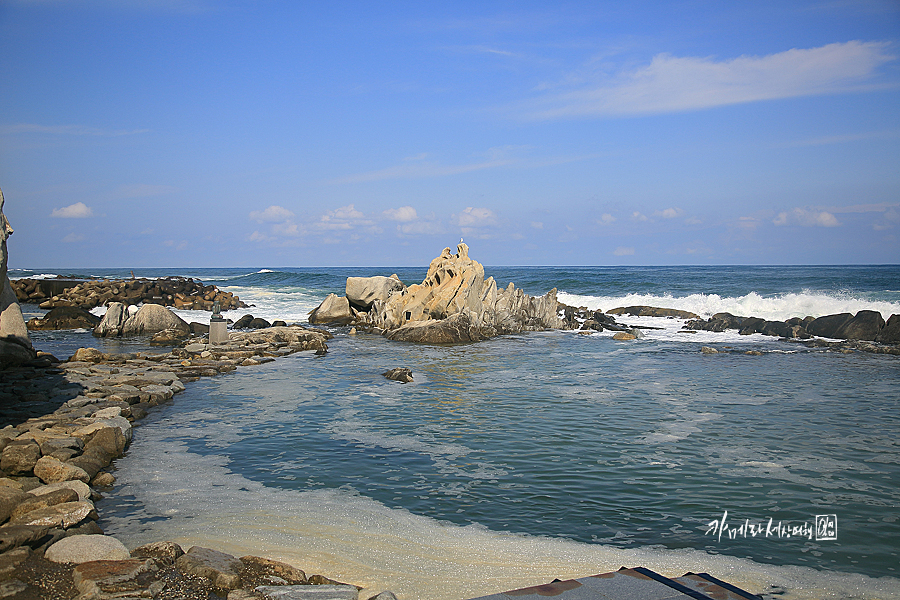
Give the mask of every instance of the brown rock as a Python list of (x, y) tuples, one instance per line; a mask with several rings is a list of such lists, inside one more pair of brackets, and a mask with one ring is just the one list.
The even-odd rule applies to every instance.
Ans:
[(94, 348), (80, 348), (69, 358), (69, 362), (81, 362), (98, 363), (103, 361), (106, 357), (102, 352)]
[(93, 504), (86, 501), (64, 503), (30, 512), (16, 519), (10, 521), (11, 524), (20, 525), (32, 525), (63, 528), (67, 529), (82, 522), (91, 515), (96, 515)]
[(6, 525), (0, 528), (0, 553), (8, 551), (9, 549), (33, 543), (43, 539), (51, 528), (47, 526), (31, 525)]
[(21, 566), (31, 555), (31, 548), (27, 547), (18, 547), (0, 555), (0, 581), (4, 581), (9, 579), (18, 573)]
[(385, 377), (385, 378), (403, 383), (412, 382), (413, 378), (412, 372), (409, 368), (398, 367), (389, 370), (381, 374)]
[(68, 502), (73, 502), (79, 500), (78, 494), (74, 490), (68, 489), (60, 489), (53, 492), (38, 496), (33, 496), (18, 504), (13, 510), (10, 515), (10, 519), (16, 519), (33, 511)]
[(169, 566), (174, 565), (176, 560), (185, 553), (178, 543), (166, 541), (147, 544), (134, 549), (131, 553), (132, 557), (137, 558), (149, 558), (154, 559), (160, 566)]
[(28, 473), (32, 471), (41, 454), (39, 445), (34, 440), (13, 440), (4, 448), (0, 457), (0, 469), (7, 473), (14, 475)]
[(624, 341), (628, 341), (636, 339), (636, 336), (630, 333), (622, 332), (618, 332), (613, 335), (614, 340)]
[[(76, 566), (73, 572), (73, 579), (76, 587), (81, 593), (83, 598), (94, 598), (107, 597), (111, 595), (146, 596), (155, 596), (163, 589), (163, 585), (158, 581), (158, 569), (153, 560), (126, 559), (124, 560), (102, 560), (86, 562)], [(139, 593), (146, 589), (147, 593)]]
[[(255, 580), (267, 576), (271, 576), (278, 577), (286, 581), (288, 585), (300, 585), (307, 584), (307, 577), (303, 571), (288, 564), (273, 560), (254, 556), (244, 556), (239, 559), (243, 564), (245, 569), (243, 578), (246, 580)], [(252, 576), (246, 572), (252, 572)]]
[(9, 519), (15, 509), (20, 503), (25, 502), (33, 498), (33, 496), (21, 490), (5, 486), (0, 486), (0, 524)]
[(45, 456), (36, 462), (34, 469), (34, 474), (44, 482), (48, 484), (74, 480), (89, 482), (91, 478), (85, 470), (75, 465), (63, 462), (53, 457)]

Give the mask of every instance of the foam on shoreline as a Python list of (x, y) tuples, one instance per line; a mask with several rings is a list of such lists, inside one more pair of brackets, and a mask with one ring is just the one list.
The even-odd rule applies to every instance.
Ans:
[(167, 425), (141, 428), (141, 434), (126, 458), (127, 468), (120, 469), (120, 494), (134, 497), (143, 507), (144, 524), (132, 519), (107, 519), (103, 527), (131, 547), (154, 540), (170, 539), (187, 547), (197, 545), (219, 548), (238, 556), (251, 553), (285, 561), (312, 572), (325, 573), (334, 578), (367, 587), (367, 593), (390, 589), (401, 597), (428, 600), (458, 600), (561, 579), (577, 577), (641, 565), (672, 577), (689, 571), (709, 573), (757, 594), (784, 589), (783, 599), (830, 598), (900, 598), (900, 581), (894, 578), (873, 578), (858, 574), (820, 571), (806, 567), (765, 565), (750, 560), (689, 549), (671, 550), (651, 547), (624, 549), (561, 539), (498, 532), (477, 526), (458, 526), (386, 506), (347, 488), (299, 491), (270, 488), (231, 472), (224, 457), (196, 455), (182, 443), (168, 440)]

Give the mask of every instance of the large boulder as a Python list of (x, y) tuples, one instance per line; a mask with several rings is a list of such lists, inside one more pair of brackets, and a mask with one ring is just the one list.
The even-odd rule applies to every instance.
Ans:
[(839, 332), (844, 326), (853, 319), (852, 313), (841, 313), (839, 314), (829, 315), (816, 318), (808, 324), (806, 329), (811, 335), (828, 338), (839, 339)]
[(308, 319), (311, 324), (326, 324), (330, 323), (347, 324), (354, 320), (354, 316), (349, 301), (344, 295), (340, 297), (333, 293), (328, 295), (324, 301), (317, 308), (310, 312)]
[(394, 275), (390, 277), (379, 276), (367, 277), (348, 277), (345, 290), (346, 296), (350, 304), (364, 310), (368, 310), (375, 301), (386, 302), (393, 293), (402, 292), (407, 287)]
[(94, 335), (98, 337), (113, 337), (122, 335), (124, 326), (129, 316), (126, 304), (119, 302), (113, 302), (108, 305), (107, 310), (102, 319), (94, 330)]
[(123, 330), (123, 335), (147, 335), (160, 332), (169, 329), (174, 329), (184, 337), (188, 337), (190, 333), (190, 325), (164, 306), (153, 304), (144, 304), (137, 313), (126, 321)]
[(21, 364), (35, 358), (36, 353), (32, 346), (24, 319), (15, 294), (8, 278), (8, 262), (7, 239), (14, 232), (3, 212), (4, 198), (0, 189), (0, 369), (10, 365)]
[(874, 340), (877, 342), (891, 344), (896, 344), (900, 343), (900, 315), (896, 314), (890, 316), (884, 327)]
[(850, 320), (837, 331), (837, 337), (840, 339), (848, 339), (874, 341), (885, 325), (885, 322), (880, 312), (871, 310), (861, 310)]
[(61, 306), (52, 309), (45, 315), (41, 318), (33, 318), (26, 323), (29, 330), (52, 330), (75, 329), (93, 329), (101, 323), (101, 319), (80, 307), (70, 306)]

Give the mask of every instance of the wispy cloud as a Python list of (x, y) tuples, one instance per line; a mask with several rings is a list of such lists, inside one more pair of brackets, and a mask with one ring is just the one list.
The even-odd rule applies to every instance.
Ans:
[(112, 137), (148, 133), (150, 129), (122, 130), (115, 130), (103, 129), (80, 125), (54, 125), (50, 126), (44, 125), (19, 123), (21, 124), (6, 125), (0, 126), (0, 134), (26, 134), (30, 133), (56, 135), (89, 136)]
[(261, 211), (253, 211), (249, 213), (249, 218), (259, 223), (263, 223), (267, 222), (274, 223), (279, 223), (284, 222), (294, 217), (294, 213), (283, 207), (276, 205), (272, 205)]
[(453, 222), (461, 227), (467, 228), (474, 227), (480, 227), (494, 225), (496, 222), (496, 215), (491, 209), (480, 207), (468, 207), (459, 213), (453, 215)]
[(773, 221), (774, 226), (834, 227), (841, 224), (833, 214), (829, 212), (815, 209), (795, 208), (792, 210), (779, 213)]
[(65, 207), (53, 209), (50, 216), (56, 218), (85, 218), (93, 216), (93, 212), (91, 208), (87, 206), (82, 202), (78, 202), (76, 203)]
[(679, 57), (659, 53), (648, 65), (616, 75), (572, 91), (542, 97), (522, 108), (529, 118), (542, 119), (594, 116), (620, 116), (690, 111), (735, 104), (822, 94), (842, 93), (873, 89), (878, 67), (897, 58), (887, 52), (887, 43), (852, 41), (807, 49), (793, 49), (765, 56), (745, 56), (724, 60), (707, 57)]
[(411, 206), (404, 206), (395, 209), (393, 208), (383, 211), (383, 216), (390, 220), (402, 222), (409, 222), (414, 221), (418, 218), (417, 211)]

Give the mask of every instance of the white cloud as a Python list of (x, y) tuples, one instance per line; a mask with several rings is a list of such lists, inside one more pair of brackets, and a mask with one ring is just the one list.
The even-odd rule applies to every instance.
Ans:
[(467, 207), (460, 213), (453, 215), (454, 222), (461, 227), (475, 227), (492, 225), (496, 223), (496, 216), (494, 212), (487, 208), (471, 207)]
[(543, 222), (532, 221), (530, 224), (532, 228), (537, 229), (542, 229), (545, 227), (544, 226)]
[(641, 213), (637, 211), (635, 211), (632, 215), (632, 219), (636, 221), (642, 222), (650, 220), (648, 218), (648, 217)]
[(661, 211), (654, 212), (654, 216), (666, 219), (670, 219), (679, 217), (684, 212), (680, 209), (676, 208), (668, 208)]
[(743, 56), (725, 60), (717, 60), (711, 57), (678, 57), (667, 54), (656, 55), (648, 65), (619, 74), (589, 87), (541, 99), (539, 107), (531, 106), (531, 118), (546, 119), (580, 116), (615, 116), (689, 111), (742, 103), (805, 96), (871, 90), (878, 67), (897, 58), (887, 53), (888, 43), (852, 41), (806, 49), (793, 49), (764, 56)]
[(402, 222), (406, 222), (415, 221), (418, 217), (415, 208), (408, 206), (404, 206), (395, 209), (393, 208), (383, 211), (383, 214), (387, 219)]
[(83, 235), (78, 234), (74, 233), (70, 233), (64, 237), (61, 241), (65, 243), (73, 243), (81, 241), (85, 239)]
[(443, 229), (438, 222), (432, 221), (418, 221), (401, 224), (398, 224), (397, 228), (400, 233), (408, 235), (433, 235), (443, 233)]
[(272, 205), (262, 211), (252, 211), (249, 215), (251, 219), (259, 223), (269, 222), (274, 223), (280, 223), (288, 220), (295, 216), (291, 211), (280, 206)]
[(635, 249), (632, 247), (617, 247), (613, 253), (616, 256), (630, 256), (635, 254)]
[(816, 227), (835, 227), (841, 224), (832, 213), (814, 209), (794, 208), (793, 210), (779, 213), (772, 223), (777, 226), (784, 226), (788, 225), (793, 226)]
[(77, 202), (77, 203), (61, 208), (54, 209), (51, 213), (50, 217), (61, 218), (85, 218), (93, 216), (93, 210), (81, 202)]
[(617, 220), (614, 216), (608, 213), (604, 213), (596, 222), (601, 225), (607, 225), (613, 223)]
[(322, 216), (316, 225), (319, 229), (326, 230), (349, 230), (359, 226), (371, 226), (374, 224), (371, 220), (367, 220), (362, 212), (356, 210), (354, 204), (350, 204), (328, 212)]

